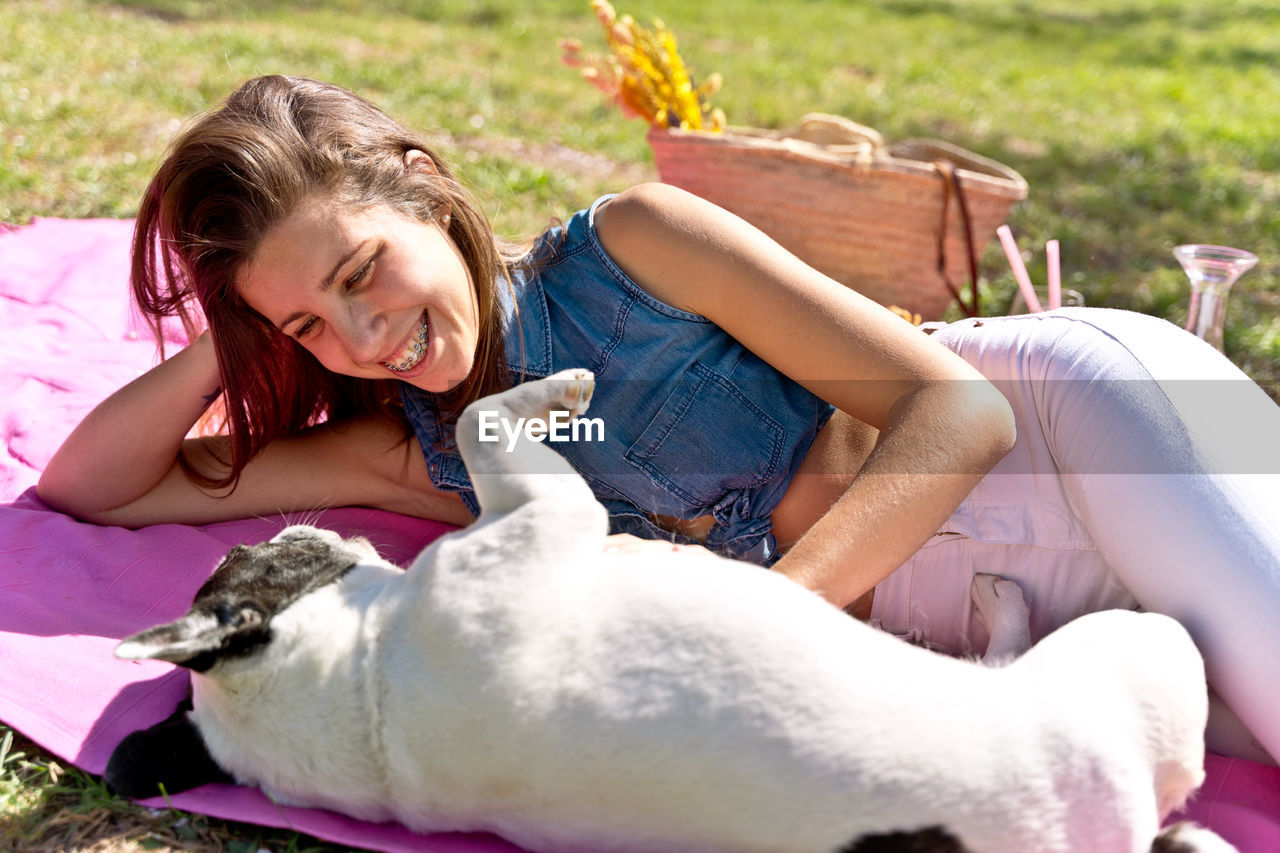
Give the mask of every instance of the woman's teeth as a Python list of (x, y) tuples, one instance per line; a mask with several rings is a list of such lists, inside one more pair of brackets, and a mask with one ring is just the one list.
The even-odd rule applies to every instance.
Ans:
[(424, 313), (417, 329), (404, 348), (395, 358), (381, 362), (383, 366), (393, 371), (402, 372), (412, 369), (420, 362), (426, 352), (430, 326), (428, 315)]

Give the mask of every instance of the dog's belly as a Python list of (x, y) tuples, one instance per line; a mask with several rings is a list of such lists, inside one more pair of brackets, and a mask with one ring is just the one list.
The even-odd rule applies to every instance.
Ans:
[[(385, 740), (403, 747), (387, 754), (396, 775), (407, 822), (422, 828), (428, 812), (454, 826), (494, 830), (534, 848), (565, 850), (574, 838), (586, 849), (607, 850), (608, 839), (627, 838), (639, 848), (692, 850), (689, 839), (717, 837), (719, 850), (836, 850), (859, 834), (944, 823), (976, 800), (1017, 839), (1008, 805), (1044, 781), (1029, 710), (1001, 686), (1007, 674), (918, 650), (856, 622), (781, 576), (739, 565), (681, 556), (660, 566), (610, 563), (591, 569), (602, 580), (588, 588), (548, 592), (558, 604), (540, 612), (524, 601), (518, 616), (478, 615), (473, 602), (455, 602), (449, 611), (470, 613), (470, 634), (449, 629), (426, 644), (436, 654), (449, 654), (419, 691), (407, 673), (387, 672), (386, 682), (402, 685)], [(998, 746), (1018, 758), (993, 775), (972, 770), (991, 764), (991, 747), (982, 733), (1026, 732), (1026, 744)], [(928, 695), (948, 697), (945, 706), (920, 699), (925, 684)]]

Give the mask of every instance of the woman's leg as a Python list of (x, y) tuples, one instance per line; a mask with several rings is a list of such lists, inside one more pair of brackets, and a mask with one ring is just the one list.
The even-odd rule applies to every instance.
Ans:
[(1174, 616), (1189, 629), (1205, 657), (1210, 684), (1272, 755), (1280, 756), (1280, 408), (1216, 350), (1164, 321), (1138, 314), (1098, 309), (1070, 309), (1050, 314), (988, 321), (997, 327), (1017, 322), (1020, 333), (1011, 337), (1001, 328), (970, 330), (952, 346), (988, 373), (994, 365), (1006, 365), (1025, 382), (1028, 370), (1036, 374), (1035, 411), (1072, 508), (1107, 563), (1144, 608)]

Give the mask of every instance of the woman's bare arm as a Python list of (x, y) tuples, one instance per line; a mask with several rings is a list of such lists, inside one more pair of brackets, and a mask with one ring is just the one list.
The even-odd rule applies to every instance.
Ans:
[(347, 505), (371, 506), (459, 524), (468, 523), (470, 514), (456, 497), (438, 492), (431, 484), (419, 446), (398, 424), (371, 417), (319, 426), (271, 443), (245, 466), (235, 490), (211, 490), (198, 486), (187, 475), (178, 459), (181, 451), (195, 470), (210, 476), (225, 477), (226, 438), (184, 438), (218, 390), (218, 372), (211, 342), (204, 334), (190, 346), (121, 389), (95, 408), (66, 440), (46, 468), (36, 488), (40, 498), (54, 507), (88, 521), (132, 527), (158, 523), (197, 523)]
[(114, 393), (99, 405), (74, 429), (45, 468), (37, 487), (40, 498), (50, 505), (82, 518), (130, 503), (155, 488), (173, 467), (188, 431), (219, 393), (219, 373), (211, 340), (206, 332), (184, 349)]
[(1001, 394), (962, 360), (877, 304), (810, 268), (747, 223), (694, 196), (664, 185), (645, 185), (626, 192), (601, 209), (596, 225), (607, 250), (635, 281), (666, 302), (712, 320), (770, 364), (847, 413), (879, 430), (878, 441), (847, 491), (775, 567), (844, 607), (892, 572), (930, 538), (986, 471), (1012, 447), (1014, 436), (1013, 415)]

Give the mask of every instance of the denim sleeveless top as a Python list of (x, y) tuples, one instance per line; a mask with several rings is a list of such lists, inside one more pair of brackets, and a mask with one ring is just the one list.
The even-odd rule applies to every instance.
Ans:
[[(504, 317), (504, 344), (513, 384), (576, 366), (594, 371), (597, 385), (586, 418), (599, 419), (604, 428), (576, 441), (551, 443), (587, 481), (609, 513), (612, 532), (680, 542), (693, 541), (658, 526), (654, 515), (687, 520), (709, 515), (715, 521), (703, 544), (724, 555), (768, 565), (779, 557), (769, 518), (833, 407), (769, 366), (708, 319), (667, 305), (641, 289), (608, 257), (594, 230), (594, 213), (609, 195), (542, 236), (531, 268), (513, 270), (514, 304), (503, 281), (497, 287)], [(432, 483), (439, 489), (458, 493), (474, 515), (480, 511), (449, 425), (442, 424), (431, 394), (406, 384), (401, 388), (405, 411), (426, 458)]]

